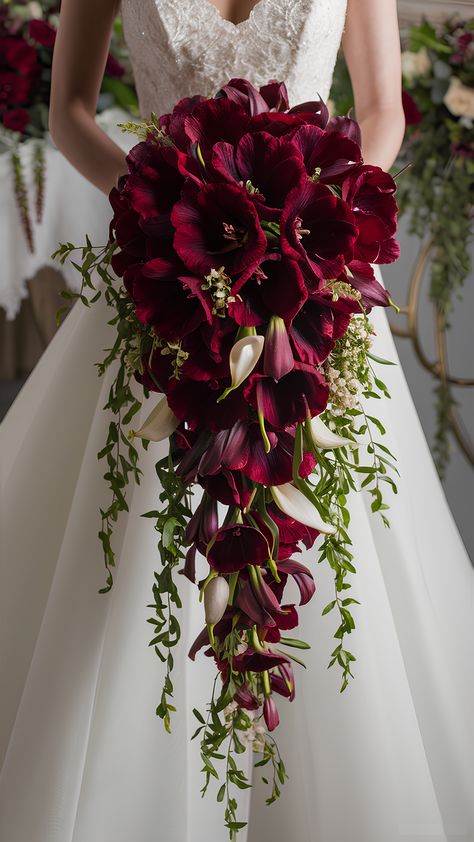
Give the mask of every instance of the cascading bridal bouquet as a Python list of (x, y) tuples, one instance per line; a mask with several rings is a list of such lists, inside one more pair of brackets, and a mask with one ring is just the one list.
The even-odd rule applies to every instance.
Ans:
[[(205, 779), (203, 794), (212, 777), (219, 778), (216, 761), (225, 760), (225, 776), (216, 797), (225, 803), (225, 821), (232, 840), (245, 823), (238, 820), (235, 789), (251, 785), (235, 759), (251, 743), (259, 766), (271, 765), (269, 804), (277, 798), (287, 775), (272, 733), (279, 721), (275, 697), (295, 698), (294, 663), (305, 665), (294, 653), (310, 646), (290, 634), (298, 624), (298, 608), (284, 597), (289, 578), (297, 584), (302, 606), (315, 594), (314, 573), (293, 556), (318, 541), (318, 561), (326, 560), (334, 572), (335, 594), (322, 613), (337, 612), (336, 646), (329, 661), (342, 667), (342, 690), (347, 686), (354, 658), (344, 642), (354, 627), (347, 575), (354, 572), (347, 495), (357, 487), (358, 474), (387, 525), (381, 488), (392, 485), (393, 456), (376, 438), (385, 431), (377, 418), (367, 413), (360, 397), (379, 397), (388, 390), (373, 371), (372, 338), (369, 310), (392, 303), (370, 265), (397, 259), (395, 182), (389, 174), (362, 161), (359, 126), (347, 117), (331, 118), (322, 100), (289, 108), (285, 84), (272, 80), (257, 91), (246, 79), (232, 79), (211, 98), (196, 96), (181, 100), (170, 113), (141, 124), (123, 126), (140, 137), (127, 157), (128, 173), (109, 194), (113, 212), (109, 244), (96, 250), (89, 242), (81, 249), (82, 301), (88, 306), (104, 292), (117, 329), (115, 344), (98, 368), (101, 375), (113, 363), (117, 370), (106, 407), (116, 414), (100, 457), (106, 460), (112, 502), (102, 513), (101, 537), (107, 572), (106, 592), (113, 584), (112, 526), (126, 505), (125, 488), (130, 476), (139, 481), (137, 437), (144, 445), (169, 438), (169, 455), (157, 463), (162, 509), (144, 514), (156, 520), (162, 567), (155, 575), (152, 645), (167, 668), (158, 714), (170, 729), (173, 649), (179, 639), (177, 571), (197, 585), (203, 604), (203, 629), (188, 654), (193, 659), (202, 648), (218, 667), (207, 717), (196, 711)], [(163, 394), (140, 430), (130, 429), (141, 402), (131, 389), (132, 380), (142, 384), (144, 394)], [(196, 582), (196, 554), (207, 559), (208, 575)], [(64, 243), (56, 252), (63, 263), (75, 248)], [(199, 501), (192, 511), (190, 497), (199, 488)], [(104, 283), (95, 287), (96, 272)]]

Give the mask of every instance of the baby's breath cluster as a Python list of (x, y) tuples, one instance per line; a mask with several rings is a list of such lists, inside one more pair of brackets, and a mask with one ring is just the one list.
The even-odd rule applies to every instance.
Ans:
[(367, 358), (367, 354), (372, 346), (374, 329), (366, 316), (362, 314), (353, 316), (346, 334), (338, 340), (334, 349), (324, 364), (324, 374), (329, 386), (329, 400), (333, 414), (341, 416), (349, 409), (355, 409), (358, 403), (360, 393), (365, 389), (371, 387), (372, 377)]
[(206, 283), (202, 284), (201, 289), (209, 291), (214, 303), (212, 314), (221, 317), (225, 317), (227, 305), (235, 301), (235, 297), (231, 294), (232, 290), (232, 281), (226, 273), (224, 266), (220, 266), (218, 269), (212, 268), (208, 274), (204, 276)]
[[(239, 732), (244, 744), (249, 746), (254, 752), (264, 752), (265, 746), (265, 741), (264, 736), (267, 732), (263, 718), (263, 696), (259, 696), (260, 707), (254, 710), (245, 710), (246, 728), (242, 728)], [(233, 729), (234, 715), (239, 707), (238, 702), (234, 700), (224, 708), (224, 715), (225, 725), (228, 730)], [(240, 711), (242, 715), (244, 711)]]

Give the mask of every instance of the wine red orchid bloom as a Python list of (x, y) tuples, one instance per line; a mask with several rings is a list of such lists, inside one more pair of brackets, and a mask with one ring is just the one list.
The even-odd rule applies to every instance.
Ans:
[(221, 527), (216, 533), (207, 551), (207, 559), (210, 566), (219, 573), (231, 573), (244, 569), (248, 564), (261, 565), (268, 557), (268, 545), (262, 533), (254, 527), (236, 523)]
[(250, 647), (245, 652), (233, 657), (232, 662), (233, 669), (239, 672), (245, 672), (249, 671), (256, 672), (261, 672), (266, 671), (276, 666), (288, 663), (289, 659), (282, 653), (277, 653), (270, 650), (257, 651)]
[(328, 386), (323, 376), (312, 366), (295, 361), (294, 369), (277, 381), (260, 373), (255, 373), (250, 376), (248, 385), (244, 388), (244, 394), (250, 405), (260, 412), (266, 420), (277, 430), (282, 430), (298, 422), (304, 421), (308, 415), (314, 416), (323, 411), (327, 404), (328, 396)]

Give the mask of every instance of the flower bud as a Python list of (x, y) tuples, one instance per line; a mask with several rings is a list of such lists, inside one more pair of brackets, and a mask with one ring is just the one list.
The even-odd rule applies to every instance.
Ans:
[(227, 580), (221, 576), (216, 576), (207, 583), (204, 592), (204, 598), (205, 618), (208, 625), (213, 626), (220, 621), (224, 614), (228, 603), (229, 595), (229, 586)]
[(279, 716), (277, 707), (271, 696), (268, 696), (265, 698), (263, 710), (265, 722), (269, 731), (273, 731), (277, 727), (279, 723)]
[(136, 436), (151, 441), (157, 442), (169, 438), (179, 425), (180, 421), (174, 414), (169, 407), (166, 397), (163, 396), (145, 421), (142, 427), (137, 431), (133, 431), (132, 437)]
[(294, 359), (287, 330), (284, 320), (278, 316), (272, 316), (267, 329), (265, 338), (264, 361), (264, 374), (272, 377), (277, 381), (294, 368)]

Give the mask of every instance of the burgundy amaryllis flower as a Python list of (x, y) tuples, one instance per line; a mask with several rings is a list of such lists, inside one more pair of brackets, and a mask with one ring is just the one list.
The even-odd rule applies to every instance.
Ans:
[(226, 97), (216, 99), (212, 98), (202, 101), (196, 105), (192, 112), (184, 118), (184, 132), (190, 144), (199, 143), (201, 154), (205, 162), (209, 161), (214, 144), (221, 141), (227, 141), (234, 145), (246, 131), (250, 123), (250, 118), (241, 106)]
[(186, 117), (193, 112), (199, 103), (205, 101), (204, 95), (196, 95), (182, 98), (174, 107), (172, 112), (161, 115), (158, 122), (161, 129), (165, 131), (178, 149), (185, 152), (189, 150), (190, 141), (184, 130), (184, 122)]
[(328, 386), (323, 376), (313, 366), (296, 362), (293, 370), (277, 382), (272, 378), (256, 373), (252, 374), (249, 379), (249, 383), (244, 390), (245, 397), (254, 408), (261, 413), (268, 422), (277, 430), (282, 430), (306, 419), (309, 413), (312, 417), (323, 411), (327, 404), (328, 396)]
[(248, 564), (261, 565), (268, 557), (268, 547), (267, 542), (261, 532), (253, 527), (240, 524), (231, 524), (219, 529), (215, 535), (215, 539), (208, 550), (207, 559), (211, 567), (222, 574), (235, 572), (245, 568)]
[(322, 183), (338, 184), (347, 174), (362, 162), (362, 157), (359, 145), (345, 135), (335, 131), (329, 132), (314, 125), (302, 125), (290, 133), (291, 145), (296, 146), (303, 160), (307, 175)]
[(245, 110), (250, 117), (269, 110), (284, 111), (289, 107), (287, 90), (285, 84), (276, 80), (270, 82), (266, 85), (260, 87), (258, 91), (249, 81), (239, 78), (233, 78), (216, 93), (216, 99), (225, 96), (230, 100), (236, 103)]
[(183, 375), (178, 379), (173, 379), (169, 382), (167, 395), (170, 408), (179, 419), (187, 422), (191, 430), (202, 429), (208, 429), (214, 432), (232, 427), (235, 422), (247, 418), (248, 414), (248, 407), (241, 388), (234, 390), (223, 401), (217, 402), (222, 390), (219, 381), (195, 381)]
[(232, 183), (249, 185), (249, 197), (254, 201), (260, 216), (269, 219), (278, 219), (288, 194), (294, 186), (306, 180), (306, 173), (302, 158), (295, 146), (284, 138), (275, 138), (266, 131), (243, 134), (235, 148), (228, 142), (219, 142), (214, 145), (211, 159), (212, 167), (219, 176)]
[(301, 310), (292, 322), (289, 333), (292, 341), (295, 353), (300, 361), (312, 365), (320, 365), (328, 356), (333, 349), (337, 339), (344, 334), (347, 329), (352, 313), (360, 310), (358, 303), (351, 299), (343, 299), (344, 307), (335, 308), (329, 296), (315, 295), (306, 301)]
[(245, 190), (240, 187), (228, 184), (207, 184), (199, 191), (190, 191), (174, 205), (171, 215), (171, 219), (175, 232), (173, 244), (177, 252), (190, 271), (202, 276), (208, 274), (211, 268), (218, 269), (221, 265), (225, 266), (226, 273), (231, 276), (239, 275), (241, 280), (249, 277), (258, 265), (266, 249), (266, 237), (261, 227), (254, 204), (250, 201)]
[(348, 266), (349, 276), (341, 277), (341, 280), (349, 281), (350, 284), (361, 293), (361, 304), (368, 313), (375, 306), (387, 307), (390, 303), (390, 297), (388, 292), (380, 283), (376, 278), (373, 267), (369, 264), (354, 259)]
[(299, 311), (308, 295), (304, 276), (297, 261), (283, 257), (277, 253), (267, 253), (254, 272), (245, 283), (237, 282), (233, 288), (235, 295), (235, 302), (229, 305), (228, 311), (230, 316), (241, 326), (257, 326), (265, 323), (274, 315), (279, 316), (289, 323)]
[(390, 175), (377, 166), (362, 165), (347, 176), (342, 185), (342, 196), (353, 211), (358, 234), (354, 249), (354, 259), (370, 263), (391, 263), (399, 257), (399, 245), (393, 238), (397, 227), (397, 204), (393, 195), (396, 189), (396, 183)]
[(343, 270), (344, 264), (352, 259), (354, 246), (358, 233), (353, 212), (346, 202), (336, 197), (327, 186), (308, 181), (302, 188), (298, 187), (293, 189), (288, 196), (281, 216), (281, 247), (284, 255), (306, 261), (316, 275), (321, 278), (334, 278)]
[(136, 314), (140, 321), (154, 326), (159, 337), (167, 341), (180, 340), (206, 320), (210, 323), (212, 319), (210, 303), (202, 289), (202, 285), (199, 279), (177, 274), (184, 269), (175, 258), (154, 258), (142, 264), (131, 274), (133, 281), (127, 280), (125, 284), (136, 305)]
[(151, 236), (167, 236), (171, 238), (173, 231), (169, 222), (169, 216), (174, 203), (180, 198), (184, 180), (178, 168), (180, 153), (173, 147), (160, 145), (151, 139), (138, 144), (128, 153), (127, 162), (130, 173), (126, 181), (124, 192), (132, 209), (139, 213), (142, 221), (147, 224), (141, 227)]

